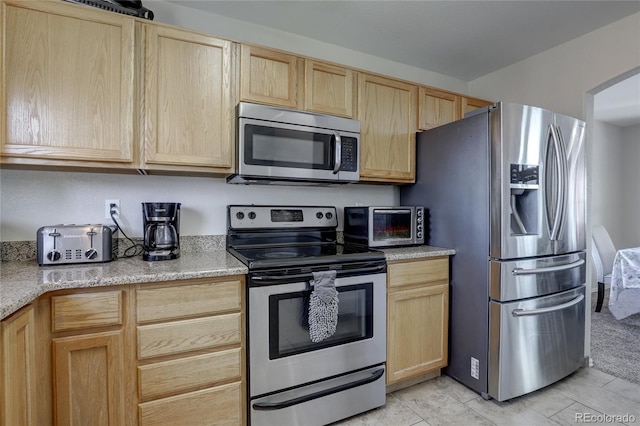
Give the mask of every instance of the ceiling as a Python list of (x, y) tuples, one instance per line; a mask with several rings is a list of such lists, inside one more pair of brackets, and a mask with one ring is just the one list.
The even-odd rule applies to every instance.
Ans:
[[(589, 0), (551, 1), (540, 0), (494, 1), (481, 0), (465, 1), (341, 0), (297, 0), (293, 1), (271, 0), (237, 0), (233, 1), (213, 0), (173, 0), (181, 5), (307, 37), (426, 70), (469, 81), (561, 44), (640, 11), (640, 1)], [(634, 103), (640, 107), (640, 97)]]

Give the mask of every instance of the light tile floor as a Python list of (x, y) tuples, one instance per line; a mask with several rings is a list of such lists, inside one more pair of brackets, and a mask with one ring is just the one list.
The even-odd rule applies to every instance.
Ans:
[(517, 426), (524, 425), (572, 425), (588, 423), (596, 424), (640, 426), (640, 386), (612, 376), (593, 368), (582, 368), (563, 380), (535, 392), (504, 402), (484, 399), (463, 385), (446, 376), (442, 376), (387, 395), (387, 401), (385, 406), (334, 424), (342, 426), (369, 425), (378, 426), (493, 425)]

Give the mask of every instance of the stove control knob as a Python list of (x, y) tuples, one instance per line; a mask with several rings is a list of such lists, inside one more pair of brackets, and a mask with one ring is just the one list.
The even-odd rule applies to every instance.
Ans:
[(244, 219), (244, 213), (242, 212), (237, 212), (236, 215), (237, 219), (240, 220)]
[[(324, 216), (322, 212), (317, 212), (316, 215), (317, 219), (322, 219)], [(329, 218), (329, 214), (331, 213), (327, 213), (327, 217)]]
[(327, 219), (332, 219), (333, 215), (333, 213), (329, 212), (327, 212), (325, 216), (326, 216)]
[(252, 211), (248, 213), (248, 215), (249, 219), (254, 220), (256, 217), (256, 213)]
[(61, 253), (58, 251), (54, 249), (55, 250), (51, 250), (47, 255), (48, 260), (54, 262), (52, 261), (57, 261), (61, 259)]
[(90, 248), (85, 252), (85, 256), (89, 259), (94, 259), (96, 258), (98, 254), (97, 250)]

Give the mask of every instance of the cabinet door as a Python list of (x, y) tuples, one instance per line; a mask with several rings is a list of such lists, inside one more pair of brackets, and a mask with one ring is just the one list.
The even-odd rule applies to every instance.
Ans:
[(357, 86), (355, 83), (355, 71), (346, 68), (311, 60), (307, 59), (305, 62), (305, 110), (309, 111), (353, 118), (354, 116), (354, 107), (355, 99), (354, 92)]
[(200, 350), (206, 350), (229, 345), (237, 345), (241, 344), (242, 324), (242, 318), (240, 313), (232, 313), (230, 314), (163, 323), (139, 326), (137, 327), (138, 337), (138, 358), (143, 359), (166, 355), (172, 355)]
[(440, 285), (426, 286), (392, 292), (388, 294), (388, 318), (387, 383), (388, 384), (446, 366), (447, 362), (448, 304), (448, 285)]
[(464, 117), (465, 114), (474, 110), (485, 106), (492, 105), (492, 102), (480, 99), (475, 98), (461, 97), (461, 117)]
[(451, 93), (439, 91), (423, 87), (420, 87), (419, 100), (419, 126), (420, 130), (427, 130), (457, 120), (461, 118), (460, 109), (460, 96)]
[(59, 2), (7, 2), (0, 3), (3, 47), (1, 75), (3, 79), (0, 100), (3, 112), (0, 121), (2, 140), (2, 162), (53, 165), (79, 165), (101, 167), (132, 167), (134, 134), (133, 127), (134, 19), (126, 16)]
[(361, 180), (406, 183), (415, 181), (415, 140), (417, 109), (417, 86), (403, 82), (363, 73), (358, 73), (358, 117), (361, 123), (361, 153), (360, 170)]
[(231, 42), (182, 30), (153, 25), (141, 25), (145, 35), (144, 76), (144, 140), (143, 169), (158, 169), (229, 173), (233, 171), (234, 113), (232, 94)]
[(123, 331), (113, 331), (53, 339), (54, 370), (55, 382), (54, 386), (56, 423), (63, 425), (110, 425), (117, 426), (125, 424), (125, 398), (124, 385), (125, 381)]
[(268, 104), (296, 109), (300, 109), (302, 104), (300, 100), (303, 91), (299, 87), (304, 79), (302, 62), (302, 58), (281, 52), (249, 45), (241, 45), (241, 86), (240, 90), (241, 100), (245, 101)]
[(164, 426), (187, 425), (191, 426), (232, 425), (239, 425), (244, 424), (242, 410), (242, 390), (240, 382), (215, 387), (153, 401), (143, 403), (139, 405), (139, 425), (144, 426)]
[(36, 366), (35, 359), (36, 353), (35, 324), (33, 307), (30, 305), (0, 323), (1, 337), (2, 346), (0, 350), (0, 363), (2, 369), (0, 387), (0, 425), (37, 425), (36, 402), (37, 398), (36, 389)]

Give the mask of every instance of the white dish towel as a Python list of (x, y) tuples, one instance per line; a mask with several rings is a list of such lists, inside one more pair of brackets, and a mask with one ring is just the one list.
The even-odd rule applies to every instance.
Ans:
[(338, 292), (335, 287), (336, 270), (325, 271), (313, 272), (313, 278), (310, 282), (311, 286), (314, 288), (310, 296), (309, 311), (309, 331), (311, 342), (318, 343), (332, 336), (336, 330), (338, 319)]

